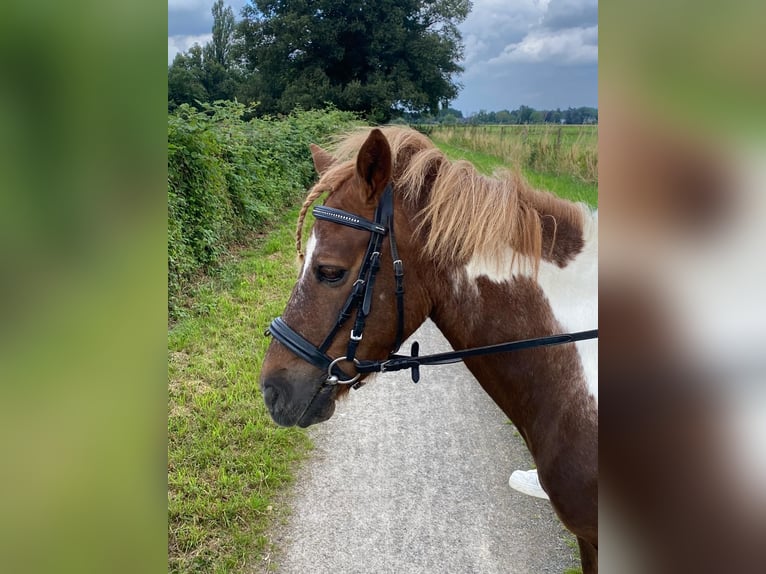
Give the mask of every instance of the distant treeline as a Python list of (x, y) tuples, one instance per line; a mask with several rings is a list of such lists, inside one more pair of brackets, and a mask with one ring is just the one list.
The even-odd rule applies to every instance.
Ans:
[(437, 115), (417, 114), (405, 114), (405, 120), (411, 123), (434, 123), (450, 125), (461, 124), (542, 124), (546, 123), (561, 124), (598, 124), (598, 108), (586, 107), (568, 108), (564, 111), (558, 108), (554, 110), (539, 110), (523, 105), (513, 110), (488, 111), (484, 110), (464, 118), (462, 111), (452, 108), (447, 108), (440, 111)]

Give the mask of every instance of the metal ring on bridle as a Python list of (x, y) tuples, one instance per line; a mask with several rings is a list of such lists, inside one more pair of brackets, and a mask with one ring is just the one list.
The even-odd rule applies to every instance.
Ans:
[[(328, 367), (328, 375), (327, 382), (333, 385), (338, 384), (342, 385), (353, 384), (361, 377), (361, 373), (359, 371), (352, 379), (344, 380), (339, 380), (333, 373), (333, 367), (339, 362), (347, 360), (346, 355), (341, 357), (337, 358), (330, 363)], [(358, 366), (359, 362), (357, 359), (353, 359), (353, 363)]]

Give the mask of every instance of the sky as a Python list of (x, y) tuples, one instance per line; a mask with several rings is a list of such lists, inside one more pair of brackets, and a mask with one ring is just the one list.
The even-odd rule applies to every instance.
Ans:
[[(483, 110), (517, 109), (522, 104), (538, 109), (549, 109), (586, 106), (597, 107), (598, 13), (597, 0), (473, 0), (472, 11), (460, 26), (464, 44), (463, 74), (455, 79), (464, 86), (451, 106), (468, 115)], [(202, 44), (209, 41), (212, 24), (211, 8), (214, 0), (168, 0), (168, 64), (177, 52), (186, 50), (196, 42)], [(232, 7), (237, 19), (247, 0), (227, 0), (226, 4)]]

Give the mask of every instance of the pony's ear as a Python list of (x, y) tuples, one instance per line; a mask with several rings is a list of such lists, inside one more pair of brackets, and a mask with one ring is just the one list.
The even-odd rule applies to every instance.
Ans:
[(391, 177), (392, 169), (392, 153), (388, 141), (380, 130), (375, 127), (371, 132), (358, 153), (356, 165), (357, 174), (365, 187), (368, 199), (374, 199), (383, 192)]
[(320, 147), (314, 144), (310, 144), (310, 147), (313, 163), (316, 170), (319, 175), (323, 174), (336, 160), (332, 155)]

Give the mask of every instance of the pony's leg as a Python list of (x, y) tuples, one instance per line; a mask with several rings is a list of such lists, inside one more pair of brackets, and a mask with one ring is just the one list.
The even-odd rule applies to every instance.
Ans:
[(577, 538), (579, 546), (582, 569), (583, 574), (598, 574), (598, 552), (596, 547), (582, 538)]

